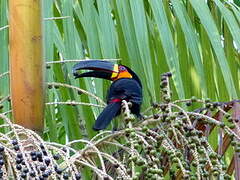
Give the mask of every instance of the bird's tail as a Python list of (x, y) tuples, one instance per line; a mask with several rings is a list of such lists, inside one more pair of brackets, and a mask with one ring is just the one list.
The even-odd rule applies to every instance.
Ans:
[(98, 117), (93, 128), (96, 131), (101, 130), (106, 128), (114, 117), (118, 115), (118, 113), (120, 110), (121, 106), (121, 102), (114, 102), (107, 105), (107, 106), (101, 113)]

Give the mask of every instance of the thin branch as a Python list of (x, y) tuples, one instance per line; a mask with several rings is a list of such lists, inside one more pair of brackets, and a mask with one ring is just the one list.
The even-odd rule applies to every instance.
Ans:
[(7, 96), (6, 96), (0, 99), (0, 104), (9, 99), (10, 97), (10, 95), (9, 95)]
[(0, 27), (0, 31), (1, 31), (5, 29), (9, 28), (9, 25), (5, 25), (7, 26)]
[(44, 18), (45, 21), (52, 20), (58, 20), (71, 18), (71, 16), (64, 16), (60, 17), (54, 17)]
[(87, 91), (82, 89), (75, 86), (74, 86), (67, 84), (54, 82), (50, 82), (48, 83), (47, 84), (47, 85), (54, 86), (59, 86), (73, 89), (85, 94), (90, 96), (94, 98), (98, 101), (103, 105), (105, 106), (106, 104), (102, 99), (91, 93)]
[(9, 71), (8, 71), (6, 72), (5, 72), (1, 74), (0, 73), (0, 78), (2, 78), (4, 76), (9, 74)]
[[(76, 60), (72, 59), (74, 60), (65, 60), (51, 61), (46, 62), (46, 64), (55, 64), (59, 63), (62, 64), (74, 62), (80, 62), (90, 60), (88, 59), (74, 59)], [(112, 61), (117, 61), (121, 59), (90, 59), (93, 60), (97, 60)]]
[(73, 101), (69, 101), (65, 102), (49, 102), (45, 104), (48, 105), (73, 105), (71, 106), (77, 105), (92, 106), (96, 107), (105, 108), (103, 107), (105, 106), (96, 104), (90, 103), (79, 102)]

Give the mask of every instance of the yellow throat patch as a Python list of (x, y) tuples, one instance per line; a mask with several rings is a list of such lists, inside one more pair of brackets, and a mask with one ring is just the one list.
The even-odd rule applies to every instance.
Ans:
[(114, 71), (111, 76), (111, 79), (113, 79), (117, 78), (119, 72), (118, 68), (118, 64), (115, 64), (114, 67), (113, 71)]

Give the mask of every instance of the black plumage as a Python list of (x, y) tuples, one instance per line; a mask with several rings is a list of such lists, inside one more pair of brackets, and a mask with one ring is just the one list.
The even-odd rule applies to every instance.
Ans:
[(130, 109), (132, 113), (136, 115), (138, 118), (140, 115), (140, 108), (142, 101), (142, 88), (138, 81), (134, 79), (126, 78), (122, 78), (113, 82), (110, 87), (108, 94), (107, 101), (107, 106), (98, 117), (95, 124), (93, 128), (94, 130), (98, 130), (105, 129), (109, 123), (110, 123), (113, 118), (120, 114), (121, 110), (121, 100), (125, 100), (132, 103), (132, 105)]
[[(94, 60), (89, 62), (81, 62), (77, 64), (73, 67), (73, 73), (76, 78), (81, 77), (94, 77), (107, 79), (113, 81), (108, 91), (107, 98), (107, 105), (98, 117), (93, 128), (96, 131), (104, 129), (109, 125), (112, 119), (120, 114), (121, 110), (122, 99), (132, 103), (132, 105), (130, 108), (131, 112), (140, 118), (140, 108), (142, 101), (142, 85), (140, 80), (136, 74), (129, 68), (123, 65), (119, 65), (104, 61), (96, 61)], [(82, 74), (78, 74), (76, 71), (81, 69), (87, 69), (94, 70), (90, 72), (86, 72)]]

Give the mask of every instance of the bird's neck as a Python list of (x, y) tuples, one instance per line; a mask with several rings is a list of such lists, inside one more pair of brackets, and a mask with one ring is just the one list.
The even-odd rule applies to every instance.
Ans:
[(132, 75), (128, 72), (127, 71), (119, 73), (117, 77), (112, 80), (115, 81), (119, 79), (126, 78), (132, 78)]

